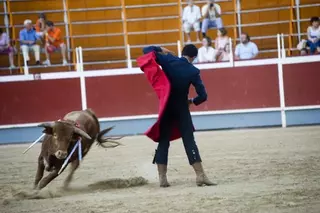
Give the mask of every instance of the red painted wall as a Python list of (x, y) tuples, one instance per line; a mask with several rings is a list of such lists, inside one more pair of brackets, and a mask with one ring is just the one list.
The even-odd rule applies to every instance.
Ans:
[[(61, 79), (59, 80), (46, 80), (4, 83), (0, 83), (0, 125), (39, 122), (52, 120), (56, 120), (64, 116), (68, 111), (81, 110), (80, 79)], [(267, 65), (265, 66), (254, 66), (208, 70), (204, 70), (201, 75), (208, 92), (208, 101), (202, 105), (196, 107), (192, 107), (192, 111), (202, 111), (275, 107), (280, 107), (277, 65)], [(158, 107), (158, 101), (151, 87), (143, 74), (136, 74), (134, 75), (124, 75), (101, 77), (92, 77), (86, 78), (87, 98), (87, 105), (95, 111), (99, 117), (106, 117), (129, 116), (152, 114), (157, 113)], [(309, 63), (289, 65), (284, 65), (284, 86), (286, 102), (287, 106), (315, 105), (320, 103), (320, 62), (315, 63)], [(194, 96), (195, 92), (191, 88), (190, 96)]]
[(133, 75), (124, 75), (100, 77), (94, 77), (86, 78), (87, 98), (87, 106), (93, 109), (97, 113), (98, 117), (113, 117), (122, 116), (139, 115), (152, 114), (157, 112), (157, 99), (151, 87), (148, 83), (144, 75), (140, 74)]
[[(257, 66), (233, 68), (218, 69), (202, 72), (202, 77), (208, 93), (208, 101), (201, 105), (193, 108), (193, 110), (201, 111), (212, 110), (244, 109), (272, 107), (279, 107), (280, 103), (278, 82), (277, 65), (268, 65), (266, 66)], [(194, 89), (192, 89), (192, 95), (195, 95)]]
[(291, 64), (283, 65), (284, 80), (284, 84), (285, 100), (286, 106), (293, 106), (316, 105), (320, 105), (320, 62), (315, 62), (313, 63)]
[(78, 79), (65, 79), (63, 80), (48, 80), (34, 81), (16, 82), (0, 83), (0, 124), (17, 124), (56, 120), (60, 118), (69, 111), (81, 109), (80, 80)]
[[(278, 84), (277, 65), (269, 65), (267, 66), (235, 68), (208, 70), (202, 71), (202, 77), (208, 93), (208, 101), (202, 105), (193, 108), (194, 111), (222, 110), (231, 109), (242, 109), (268, 107), (280, 107)], [(100, 117), (108, 117), (138, 115), (157, 114), (157, 109), (158, 100), (144, 75), (137, 75), (116, 76), (108, 77), (97, 77), (87, 78), (86, 82), (88, 107), (93, 108)], [(192, 88), (190, 96), (196, 95)]]

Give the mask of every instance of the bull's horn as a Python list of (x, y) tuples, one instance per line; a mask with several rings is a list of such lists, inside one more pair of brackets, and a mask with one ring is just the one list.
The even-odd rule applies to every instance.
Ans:
[(74, 129), (74, 133), (75, 133), (86, 138), (90, 140), (92, 139), (88, 134), (79, 128), (75, 127)]

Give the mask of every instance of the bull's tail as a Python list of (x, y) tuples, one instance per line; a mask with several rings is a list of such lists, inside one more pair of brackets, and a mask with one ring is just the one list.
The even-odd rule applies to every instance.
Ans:
[(103, 136), (114, 128), (114, 126), (113, 126), (99, 132), (96, 139), (98, 143), (98, 145), (103, 147), (104, 148), (114, 148), (120, 145), (123, 145), (119, 142), (116, 141), (120, 139), (123, 137), (103, 137)]

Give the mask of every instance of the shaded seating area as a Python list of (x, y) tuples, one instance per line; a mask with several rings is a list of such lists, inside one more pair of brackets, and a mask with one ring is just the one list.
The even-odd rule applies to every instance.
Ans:
[[(0, 74), (24, 74), (26, 69), (31, 73), (67, 71), (76, 71), (76, 48), (82, 46), (84, 70), (123, 68), (136, 66), (135, 60), (142, 54), (141, 49), (147, 45), (160, 45), (179, 53), (186, 40), (181, 21), (183, 8), (187, 5), (186, 1), (180, 0), (133, 0), (98, 1), (82, 0), (73, 1), (69, 0), (0, 0), (0, 27), (7, 32), (16, 51), (14, 59), (17, 69), (9, 69), (8, 56), (0, 55)], [(305, 37), (310, 17), (320, 15), (320, 4), (313, 0), (302, 0), (298, 2), (292, 0), (276, 1), (266, 1), (258, 0), (245, 2), (238, 0), (216, 0), (222, 10), (221, 18), (231, 40), (233, 52), (239, 40), (239, 35), (243, 32), (248, 33), (259, 48), (258, 58), (272, 58), (277, 57), (277, 33), (284, 33), (284, 44), (288, 56), (298, 55), (297, 44)], [(67, 48), (67, 55), (68, 65), (63, 66), (61, 62), (61, 54), (57, 51), (51, 55), (51, 66), (42, 65), (38, 66), (31, 64), (26, 67), (20, 48), (19, 33), (23, 26), (24, 20), (29, 19), (35, 24), (40, 13), (46, 13), (47, 19), (54, 22), (56, 26), (60, 28)], [(217, 33), (216, 29), (210, 29), (207, 34), (214, 39)], [(45, 60), (44, 45), (40, 44), (42, 48), (41, 55), (41, 62)], [(204, 1), (194, 1), (200, 8), (204, 5)], [(195, 41), (195, 32), (191, 32), (191, 36)], [(200, 47), (200, 43), (195, 44)]]

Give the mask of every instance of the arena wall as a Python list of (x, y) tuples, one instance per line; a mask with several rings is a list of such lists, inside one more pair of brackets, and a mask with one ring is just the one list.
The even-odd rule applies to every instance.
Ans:
[[(35, 75), (9, 76), (0, 78), (0, 137), (0, 143), (11, 143), (31, 141), (37, 138), (41, 131), (36, 125), (41, 122), (61, 119), (65, 113), (70, 111), (91, 108), (97, 113), (103, 127), (116, 125), (116, 129), (111, 133), (115, 135), (142, 134), (154, 122), (157, 116), (157, 99), (151, 87), (139, 68), (98, 71), (51, 73)], [(279, 59), (265, 59), (230, 63), (206, 64), (197, 65), (202, 72), (202, 77), (207, 89), (209, 97), (208, 101), (198, 107), (192, 107), (193, 118), (197, 130), (255, 127), (304, 125), (320, 123), (320, 86), (319, 82), (320, 74), (318, 67), (320, 66), (320, 56), (310, 56)], [(190, 95), (195, 95), (194, 90), (190, 90)]]

